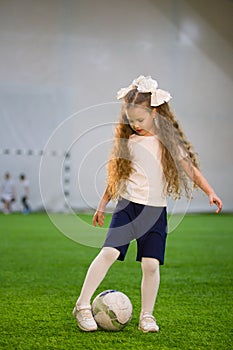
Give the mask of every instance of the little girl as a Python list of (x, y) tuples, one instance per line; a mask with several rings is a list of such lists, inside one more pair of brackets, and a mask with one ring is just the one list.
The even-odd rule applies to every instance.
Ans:
[(171, 195), (175, 199), (179, 199), (183, 192), (190, 198), (193, 186), (202, 189), (209, 198), (210, 205), (216, 204), (217, 208), (216, 213), (221, 212), (222, 202), (199, 170), (197, 158), (181, 128), (171, 111), (168, 103), (171, 98), (169, 93), (158, 88), (157, 82), (150, 77), (139, 76), (130, 86), (119, 91), (117, 98), (123, 98), (122, 108), (119, 122), (115, 131), (114, 145), (108, 166), (107, 186), (93, 218), (93, 224), (103, 225), (105, 207), (111, 199), (118, 200), (103, 247), (90, 266), (88, 271), (79, 297), (73, 312), (80, 328), (85, 331), (97, 331), (97, 325), (92, 314), (90, 304), (91, 298), (115, 260), (124, 260), (130, 241), (137, 239), (137, 256), (136, 260), (141, 262), (142, 271), (141, 294), (141, 311), (139, 321), (139, 330), (146, 332), (158, 332), (159, 328), (154, 317), (153, 312), (160, 281), (159, 265), (163, 265), (167, 230), (166, 199), (167, 195)]

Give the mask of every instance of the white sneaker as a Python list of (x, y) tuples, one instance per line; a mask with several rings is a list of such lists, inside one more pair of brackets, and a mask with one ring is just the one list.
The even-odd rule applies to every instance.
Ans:
[(140, 320), (138, 329), (144, 332), (144, 333), (151, 332), (157, 332), (159, 331), (159, 327), (156, 323), (156, 321), (153, 315), (148, 314), (144, 314)]
[(92, 309), (88, 307), (79, 309), (76, 305), (73, 311), (73, 316), (76, 318), (79, 328), (84, 331), (96, 331), (98, 327), (97, 324), (94, 319), (91, 310)]

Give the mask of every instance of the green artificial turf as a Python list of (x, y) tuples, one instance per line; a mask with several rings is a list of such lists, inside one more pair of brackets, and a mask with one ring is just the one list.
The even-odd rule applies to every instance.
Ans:
[[(27, 216), (16, 214), (5, 216), (0, 214), (0, 235), (1, 239), (0, 254), (0, 287), (1, 313), (0, 322), (1, 326), (0, 349), (65, 349), (69, 350), (74, 349), (152, 349), (165, 350), (232, 349), (232, 308), (233, 224), (233, 215), (187, 215), (175, 231), (168, 236), (165, 265), (161, 269), (161, 284), (155, 310), (155, 315), (161, 331), (157, 334), (142, 334), (137, 328), (140, 309), (140, 284), (141, 276), (140, 263), (135, 262), (136, 244), (132, 242), (125, 262), (116, 262), (111, 268), (95, 295), (106, 289), (118, 289), (127, 294), (131, 300), (134, 308), (132, 320), (126, 328), (119, 332), (107, 332), (101, 331), (86, 333), (79, 330), (71, 313), (77, 297), (80, 291), (87, 268), (99, 250), (76, 243), (63, 235), (51, 222), (46, 214), (31, 214)], [(82, 219), (91, 222), (91, 216), (82, 215)], [(106, 226), (111, 218), (106, 217)]]

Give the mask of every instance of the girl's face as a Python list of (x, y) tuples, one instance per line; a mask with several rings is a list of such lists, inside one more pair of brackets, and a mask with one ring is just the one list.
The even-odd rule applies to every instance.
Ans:
[(129, 123), (131, 127), (138, 135), (143, 136), (150, 136), (155, 135), (156, 131), (156, 129), (154, 121), (156, 114), (156, 109), (152, 110), (149, 108), (143, 105), (139, 105), (135, 106), (130, 106), (126, 111), (126, 115)]

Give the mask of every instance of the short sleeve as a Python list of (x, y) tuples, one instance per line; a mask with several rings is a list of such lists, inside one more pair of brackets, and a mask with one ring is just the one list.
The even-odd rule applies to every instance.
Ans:
[(187, 158), (188, 154), (181, 146), (178, 146), (178, 159), (181, 160)]

